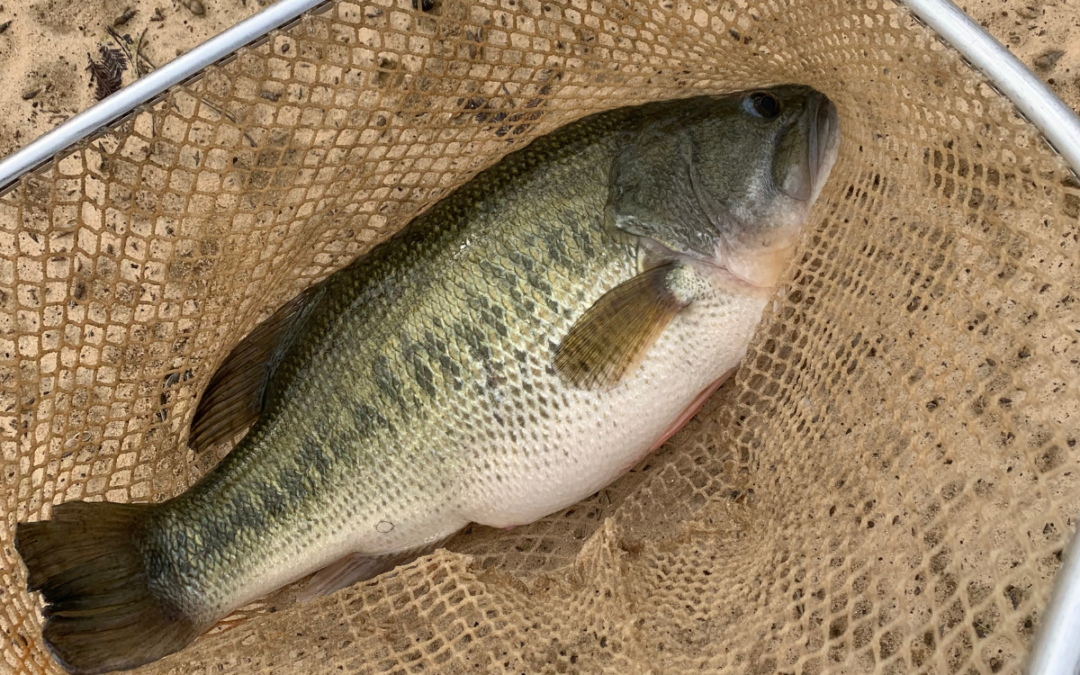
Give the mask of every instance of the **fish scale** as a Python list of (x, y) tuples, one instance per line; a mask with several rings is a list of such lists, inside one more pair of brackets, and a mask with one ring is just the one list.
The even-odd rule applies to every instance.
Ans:
[[(471, 522), (502, 528), (528, 523), (590, 495), (622, 474), (676, 430), (741, 360), (809, 202), (789, 195), (817, 193), (824, 178), (806, 169), (832, 163), (808, 158), (806, 148), (831, 147), (814, 136), (835, 131), (835, 112), (816, 91), (793, 87), (730, 97), (703, 97), (624, 109), (583, 119), (505, 158), (410, 224), (407, 229), (281, 308), (234, 349), (204, 393), (189, 441), (197, 448), (231, 436), (256, 416), (248, 433), (220, 464), (184, 493), (158, 505), (63, 504), (49, 522), (20, 524), (15, 543), (28, 565), (31, 589), (42, 589), (52, 614), (43, 633), (53, 653), (71, 672), (94, 673), (138, 665), (181, 648), (234, 609), (315, 571), (311, 593), (326, 592), (380, 572), (435, 547)], [(131, 580), (121, 591), (101, 593), (94, 584), (120, 585)]]
[[(501, 170), (514, 181), (492, 180), (502, 191), (502, 208), (477, 210), (451, 203), (437, 207), (413, 224), (410, 234), (328, 281), (318, 310), (277, 373), (281, 381), (249, 436), (224, 461), (235, 463), (235, 471), (223, 467), (163, 508), (163, 517), (184, 518), (159, 529), (178, 527), (200, 534), (201, 545), (184, 552), (194, 563), (173, 583), (180, 588), (215, 589), (194, 600), (217, 611), (238, 601), (228, 579), (253, 599), (297, 576), (292, 561), (318, 549), (327, 563), (351, 549), (373, 554), (392, 553), (402, 540), (441, 541), (469, 522), (463, 512), (473, 491), (490, 489), (486, 481), (470, 484), (469, 480), (486, 474), (502, 485), (520, 461), (539, 471), (551, 466), (550, 448), (528, 433), (535, 425), (519, 411), (530, 410), (537, 423), (572, 407), (577, 394), (557, 379), (548, 361), (573, 318), (587, 308), (589, 299), (636, 274), (636, 247), (599, 227), (607, 195), (599, 191), (543, 195), (544, 184), (570, 178), (600, 186), (608, 180), (602, 158), (613, 153), (612, 120), (606, 121), (583, 149), (569, 142), (561, 148), (566, 157), (548, 157), (540, 177), (527, 173), (546, 153), (531, 153)], [(312, 533), (310, 514), (338, 513), (336, 527)], [(236, 533), (210, 530), (206, 524), (221, 519), (236, 523)], [(250, 548), (253, 530), (274, 547)], [(581, 278), (594, 279), (593, 289), (579, 291)], [(378, 532), (381, 522), (393, 523), (393, 532)], [(341, 373), (339, 362), (358, 365)], [(564, 461), (569, 450), (554, 448)], [(226, 573), (217, 562), (228, 558)]]

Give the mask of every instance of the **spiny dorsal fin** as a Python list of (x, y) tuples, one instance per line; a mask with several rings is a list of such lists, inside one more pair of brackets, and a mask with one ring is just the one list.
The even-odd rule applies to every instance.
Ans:
[(647, 351), (678, 312), (688, 305), (700, 288), (701, 281), (689, 268), (678, 263), (670, 263), (646, 271), (610, 290), (585, 312), (571, 328), (556, 352), (553, 364), (563, 381), (584, 389), (613, 387), (639, 363)]
[(200, 401), (193, 420), (188, 444), (198, 453), (213, 445), (234, 435), (254, 422), (261, 413), (266, 387), (279, 361), (291, 344), (305, 320), (322, 296), (323, 291), (320, 285), (305, 291), (281, 307), (270, 317), (255, 327), (247, 337), (234, 348), (214, 374)]

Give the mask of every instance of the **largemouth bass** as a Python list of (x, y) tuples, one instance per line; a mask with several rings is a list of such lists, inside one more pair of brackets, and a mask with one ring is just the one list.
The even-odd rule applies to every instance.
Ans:
[(179, 650), (239, 606), (313, 573), (311, 594), (331, 592), (434, 549), (471, 522), (502, 528), (528, 523), (586, 497), (618, 477), (674, 433), (737, 365), (835, 158), (839, 140), (836, 109), (825, 97), (806, 87), (791, 86), (721, 97), (700, 97), (623, 109), (584, 118), (511, 154), (415, 220), (406, 230), (286, 304), (233, 350), (201, 397), (189, 444), (201, 449), (252, 426), (244, 438), (210, 473), (184, 493), (159, 504), (65, 503), (53, 508), (51, 520), (17, 524), (16, 547), (28, 568), (28, 588), (45, 596), (44, 640), (58, 662), (71, 673), (98, 673), (135, 667)]

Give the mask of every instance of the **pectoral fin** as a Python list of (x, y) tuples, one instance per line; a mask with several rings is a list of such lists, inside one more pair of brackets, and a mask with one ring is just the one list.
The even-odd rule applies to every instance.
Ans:
[(563, 380), (577, 387), (587, 389), (613, 387), (637, 366), (648, 350), (674, 317), (689, 304), (704, 284), (690, 268), (680, 263), (670, 263), (646, 271), (607, 292), (577, 320), (560, 345), (554, 359), (555, 369)]

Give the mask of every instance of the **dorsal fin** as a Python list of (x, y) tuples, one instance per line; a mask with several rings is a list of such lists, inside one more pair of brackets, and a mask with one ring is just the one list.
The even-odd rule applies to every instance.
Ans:
[(281, 307), (270, 317), (255, 327), (248, 336), (233, 349), (214, 374), (200, 401), (193, 420), (188, 444), (198, 453), (215, 444), (232, 436), (254, 422), (261, 412), (267, 385), (276, 367), (323, 294), (322, 284), (305, 291)]

